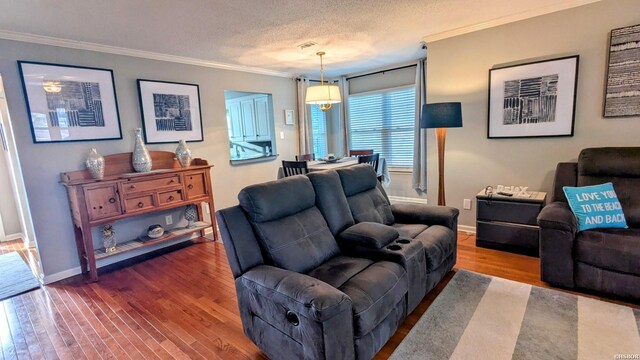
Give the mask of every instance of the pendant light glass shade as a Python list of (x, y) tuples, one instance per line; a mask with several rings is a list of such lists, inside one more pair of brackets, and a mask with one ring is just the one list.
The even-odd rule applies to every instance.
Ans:
[(309, 86), (306, 91), (305, 103), (316, 105), (323, 111), (325, 111), (331, 108), (332, 104), (341, 102), (340, 87), (335, 85), (324, 84), (322, 57), (325, 53), (323, 52), (318, 52), (317, 55), (320, 56), (321, 65), (320, 78), (320, 85)]

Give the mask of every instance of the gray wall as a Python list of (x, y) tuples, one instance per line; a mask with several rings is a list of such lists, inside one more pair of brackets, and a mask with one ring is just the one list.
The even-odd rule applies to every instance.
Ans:
[[(284, 109), (295, 109), (296, 98), (294, 81), (290, 79), (143, 59), (131, 57), (10, 41), (0, 40), (0, 70), (3, 80), (19, 153), (44, 273), (49, 276), (75, 268), (79, 265), (65, 189), (58, 183), (60, 172), (82, 169), (89, 148), (94, 147), (103, 155), (132, 151), (133, 143), (133, 129), (142, 126), (136, 84), (136, 78), (173, 81), (200, 84), (200, 92), (205, 142), (188, 144), (195, 156), (207, 159), (215, 166), (212, 173), (213, 188), (217, 209), (237, 203), (236, 196), (240, 189), (246, 185), (275, 179), (278, 165), (277, 161), (230, 167), (225, 111), (224, 90), (250, 91), (273, 94), (277, 147), (281, 158), (292, 158), (297, 152), (297, 127), (284, 125)], [(124, 140), (49, 144), (33, 144), (16, 60), (27, 60), (113, 69)], [(132, 224), (128, 221), (122, 224), (118, 237), (122, 239), (135, 235), (142, 228), (162, 220), (159, 216), (140, 219)], [(148, 149), (173, 151), (178, 144), (150, 145)], [(280, 139), (279, 132), (284, 130), (285, 140)]]
[[(462, 208), (463, 198), (475, 199), (476, 192), (490, 184), (527, 185), (531, 189), (550, 190), (556, 164), (561, 161), (574, 160), (582, 148), (604, 146), (640, 146), (640, 118), (602, 118), (603, 97), (609, 34), (611, 29), (640, 23), (640, 3), (636, 0), (607, 0), (601, 2), (439, 41), (429, 44), (427, 81), (429, 102), (462, 101), (464, 128), (450, 129), (447, 134), (445, 174), (447, 205)], [(568, 138), (486, 139), (488, 70), (494, 66), (544, 58), (551, 58), (575, 54), (580, 55), (577, 101), (574, 136)], [(429, 170), (428, 199), (430, 203), (437, 203), (437, 152), (434, 131), (429, 129)], [(461, 210), (460, 224), (475, 226), (475, 205), (472, 211)]]
[[(9, 164), (7, 160), (8, 154), (6, 150), (0, 144), (0, 217), (1, 217), (6, 235), (10, 235), (17, 234), (22, 232), (18, 210), (11, 180)], [(4, 118), (2, 110), (0, 108), (0, 122), (4, 123)], [(0, 91), (0, 102), (5, 99)]]

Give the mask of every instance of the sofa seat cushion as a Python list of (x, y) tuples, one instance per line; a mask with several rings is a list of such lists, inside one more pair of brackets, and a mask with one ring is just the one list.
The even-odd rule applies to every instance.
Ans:
[(354, 276), (371, 265), (373, 261), (368, 259), (348, 257), (349, 256), (336, 256), (309, 272), (307, 275), (322, 281), (336, 288), (338, 288)]
[(419, 224), (407, 224), (395, 223), (392, 225), (398, 232), (400, 237), (403, 237), (413, 239), (429, 227), (427, 225)]
[(456, 251), (456, 234), (450, 228), (440, 225), (435, 225), (429, 226), (418, 224), (403, 224), (397, 223), (392, 225), (399, 232), (400, 236), (418, 240), (423, 244), (426, 256), (426, 271), (429, 273), (436, 269), (451, 255)]
[(405, 270), (398, 264), (386, 261), (382, 261), (374, 263), (351, 278), (338, 288), (351, 298), (354, 318), (354, 336), (358, 338), (370, 332), (392, 312), (398, 302), (404, 298), (408, 290), (408, 282)]
[(636, 228), (629, 229), (602, 229), (585, 231), (578, 234), (575, 241), (575, 260), (594, 266), (605, 269), (636, 275), (640, 275), (640, 229)]

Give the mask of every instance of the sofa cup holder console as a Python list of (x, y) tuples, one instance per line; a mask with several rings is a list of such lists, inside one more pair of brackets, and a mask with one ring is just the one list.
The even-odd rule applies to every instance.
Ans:
[(401, 244), (408, 244), (412, 241), (408, 239), (399, 239), (401, 240), (397, 240), (396, 243)]
[(389, 249), (387, 250), (398, 251), (402, 249), (402, 246), (394, 244), (392, 245), (390, 245), (385, 248)]

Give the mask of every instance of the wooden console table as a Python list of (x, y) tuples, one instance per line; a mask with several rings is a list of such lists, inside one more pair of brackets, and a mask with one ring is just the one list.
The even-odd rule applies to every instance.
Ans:
[[(82, 273), (91, 281), (98, 281), (96, 261), (102, 259), (136, 249), (169, 241), (178, 237), (198, 232), (203, 236), (207, 228), (213, 228), (214, 239), (217, 239), (214, 203), (210, 171), (213, 166), (203, 159), (194, 159), (189, 167), (181, 167), (172, 152), (150, 151), (153, 164), (152, 171), (145, 173), (134, 173), (131, 160), (132, 153), (124, 153), (105, 156), (105, 177), (99, 180), (93, 179), (87, 170), (76, 171), (61, 173), (61, 183), (67, 188), (74, 228), (75, 237)], [(119, 241), (115, 252), (107, 253), (102, 249), (95, 249), (91, 230), (94, 227), (107, 224), (118, 220), (193, 204), (197, 206), (199, 220), (194, 228), (182, 228), (170, 229), (159, 239), (135, 239), (123, 242)], [(208, 204), (210, 211), (210, 223), (204, 219), (203, 202)]]

